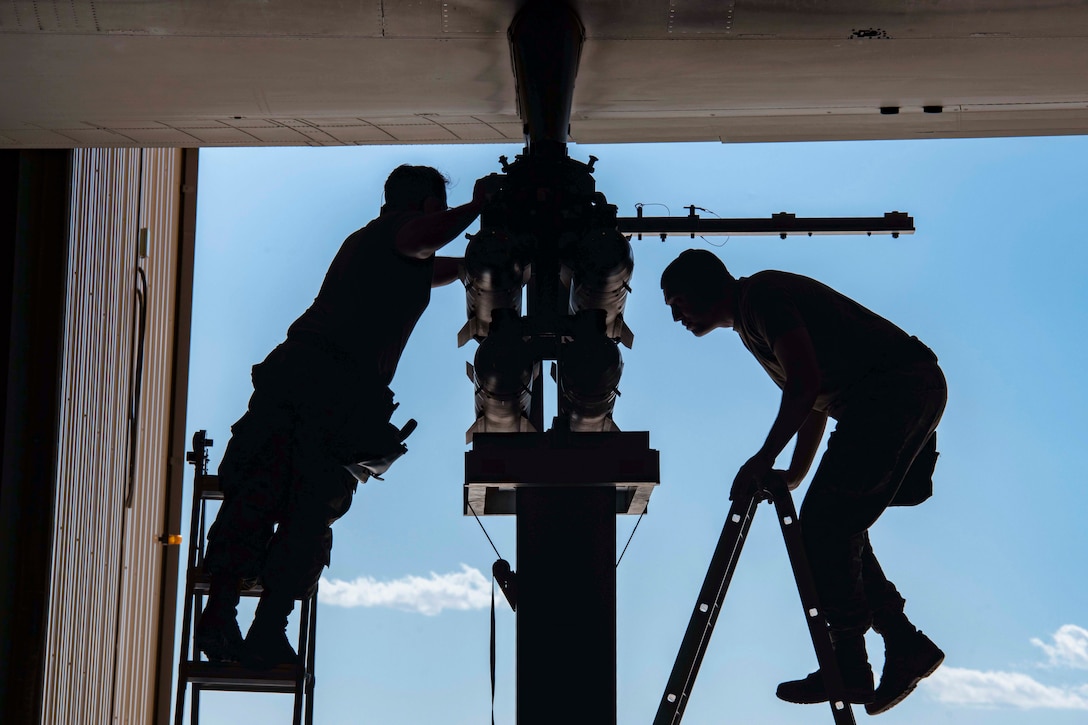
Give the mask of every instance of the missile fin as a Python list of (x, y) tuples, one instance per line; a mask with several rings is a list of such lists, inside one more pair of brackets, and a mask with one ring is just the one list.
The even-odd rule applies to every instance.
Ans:
[(458, 333), (457, 337), (458, 347), (463, 347), (471, 338), (472, 340), (476, 334), (477, 330), (476, 318), (473, 318), (468, 320)]
[(632, 349), (634, 337), (633, 332), (626, 324), (620, 316), (616, 321), (620, 325), (619, 338), (620, 342), (629, 349)]
[(473, 439), (474, 433), (478, 432), (482, 432), (486, 429), (483, 424), (484, 418), (480, 417), (466, 430), (466, 444), (471, 444)]

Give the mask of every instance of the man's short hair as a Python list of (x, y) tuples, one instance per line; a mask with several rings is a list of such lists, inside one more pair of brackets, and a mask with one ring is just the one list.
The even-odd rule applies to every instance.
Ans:
[(446, 204), (446, 189), (449, 179), (440, 172), (430, 166), (417, 166), (404, 164), (394, 169), (387, 179), (384, 187), (385, 207), (396, 209), (409, 209), (419, 207), (427, 197), (434, 197)]
[(707, 250), (697, 249), (687, 249), (665, 268), (661, 277), (661, 287), (667, 296), (684, 295), (688, 301), (699, 309), (706, 309), (722, 298), (726, 284), (733, 279), (723, 262), (715, 255)]

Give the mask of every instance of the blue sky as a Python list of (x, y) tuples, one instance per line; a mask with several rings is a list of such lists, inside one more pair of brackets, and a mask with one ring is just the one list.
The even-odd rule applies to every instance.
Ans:
[[(891, 320), (935, 349), (950, 384), (932, 500), (918, 508), (890, 510), (872, 529), (873, 549), (908, 601), (906, 614), (947, 652), (946, 664), (904, 703), (879, 718), (882, 723), (1082, 723), (1088, 720), (1088, 547), (1085, 424), (1088, 358), (1088, 262), (1082, 218), (1088, 197), (1083, 173), (1088, 137), (755, 145), (570, 145), (574, 159), (597, 155), (596, 186), (628, 217), (640, 201), (679, 214), (692, 203), (724, 216), (765, 216), (782, 210), (812, 216), (877, 215), (897, 209), (914, 215), (918, 233), (901, 237), (749, 237), (634, 241), (636, 266), (626, 313), (636, 344), (623, 352), (625, 369), (614, 419), (623, 430), (648, 430), (661, 455), (662, 481), (618, 571), (619, 724), (651, 722), (728, 508), (727, 491), (735, 471), (760, 446), (777, 409), (778, 391), (729, 329), (698, 339), (673, 322), (657, 287), (661, 271), (683, 248), (713, 249), (737, 276), (777, 268), (818, 278)], [(473, 421), (472, 388), (463, 371), (476, 343), (457, 349), (456, 334), (465, 321), (463, 286), (437, 289), (405, 352), (393, 386), (401, 406), (394, 420), (419, 419), (408, 453), (386, 477), (360, 487), (351, 512), (334, 526), (335, 545), (319, 616), (316, 717), (319, 723), (482, 723), (490, 716), (488, 653), (491, 549), (475, 521), (460, 515), (465, 430)], [(452, 178), (450, 203), (467, 201), (475, 178), (498, 170), (497, 156), (518, 154), (521, 146), (396, 147), (202, 150), (188, 428), (209, 430), (214, 466), (251, 392), (248, 369), (283, 339), (288, 324), (309, 305), (341, 240), (378, 214), (384, 177), (399, 163), (433, 164)], [(767, 506), (760, 508), (687, 710), (684, 723), (829, 723), (827, 706), (790, 706), (774, 698), (775, 685), (816, 668), (778, 527)], [(202, 696), (201, 723), (290, 722), (288, 696), (212, 694)], [(499, 608), (497, 722), (514, 722), (514, 613)], [(483, 521), (503, 556), (517, 566), (513, 518)], [(636, 521), (623, 516), (616, 527), (621, 549)], [(869, 651), (878, 669), (883, 649), (875, 637)]]

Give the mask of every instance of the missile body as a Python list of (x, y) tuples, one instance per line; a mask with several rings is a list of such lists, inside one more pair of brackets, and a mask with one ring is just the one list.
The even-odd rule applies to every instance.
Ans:
[(589, 309), (600, 309), (606, 312), (605, 332), (608, 337), (619, 340), (630, 348), (633, 342), (633, 335), (624, 322), (623, 315), (633, 269), (633, 254), (629, 240), (615, 229), (604, 228), (591, 231), (582, 237), (574, 246), (573, 251), (563, 263), (570, 270), (571, 280), (569, 308), (572, 314)]
[(570, 430), (578, 432), (597, 432), (618, 430), (613, 421), (612, 416), (623, 366), (618, 344), (604, 334), (580, 334), (564, 346), (559, 377), (562, 412), (569, 416)]
[(509, 309), (520, 315), (522, 307), (523, 288), (529, 280), (532, 268), (508, 232), (489, 228), (471, 236), (464, 255), (464, 277), (468, 321), (458, 335), (458, 343), (461, 347), (470, 339), (482, 340), (488, 336), (495, 309)]
[(466, 442), (471, 442), (474, 432), (495, 432), (506, 433), (534, 431), (528, 419), (531, 397), (532, 385), (539, 367), (532, 354), (529, 344), (517, 332), (496, 330), (479, 344), (475, 357), (475, 365), (468, 365), (469, 376), (475, 387), (474, 397), (476, 421), (466, 434)]

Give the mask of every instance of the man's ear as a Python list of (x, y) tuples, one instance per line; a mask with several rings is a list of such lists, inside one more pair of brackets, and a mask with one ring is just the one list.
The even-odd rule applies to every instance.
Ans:
[(443, 211), (445, 211), (447, 207), (443, 201), (434, 195), (426, 197), (422, 202), (421, 209), (425, 214), (431, 214)]

